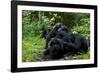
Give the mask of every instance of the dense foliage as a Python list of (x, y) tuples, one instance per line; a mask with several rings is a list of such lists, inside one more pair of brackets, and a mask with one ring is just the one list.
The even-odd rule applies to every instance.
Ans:
[[(22, 37), (23, 41), (22, 43), (23, 47), (22, 45), (23, 49), (23, 60), (24, 62), (35, 61), (39, 61), (41, 60), (42, 52), (44, 48), (45, 44), (45, 40), (42, 38), (41, 37), (42, 32), (45, 30), (47, 30), (47, 28), (52, 28), (53, 25), (55, 25), (55, 23), (60, 22), (67, 27), (74, 33), (76, 33), (80, 34), (85, 37), (85, 38), (89, 40), (90, 34), (90, 14), (88, 13), (73, 13), (69, 12), (71, 13), (65, 12), (51, 12), (35, 11), (23, 10), (22, 13), (22, 33), (23, 39)], [(76, 59), (80, 59), (85, 59), (89, 58), (89, 54), (88, 52), (85, 56), (83, 53), (83, 56), (81, 55), (81, 58), (80, 57), (80, 56), (76, 56), (75, 54)]]

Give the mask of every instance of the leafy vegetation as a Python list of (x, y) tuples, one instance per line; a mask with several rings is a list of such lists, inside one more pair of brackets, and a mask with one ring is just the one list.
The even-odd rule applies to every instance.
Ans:
[[(55, 23), (60, 22), (67, 27), (74, 33), (76, 33), (80, 34), (86, 38), (88, 41), (90, 37), (90, 14), (88, 13), (76, 13), (60, 12), (49, 12), (37, 11), (23, 10), (22, 13), (22, 61), (24, 62), (28, 62), (41, 61), (41, 58), (44, 50), (45, 42), (45, 41), (42, 37), (41, 39), (41, 34), (45, 29), (46, 31), (48, 27), (51, 28), (52, 28), (53, 25), (55, 25)], [(77, 55), (72, 55), (68, 57), (63, 58), (67, 60), (76, 59), (89, 59), (90, 57), (90, 55), (89, 50), (86, 54), (84, 53), (78, 55), (76, 54)]]

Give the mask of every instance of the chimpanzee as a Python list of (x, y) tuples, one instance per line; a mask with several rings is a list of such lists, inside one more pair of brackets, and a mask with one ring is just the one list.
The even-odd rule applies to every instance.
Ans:
[(56, 23), (52, 30), (51, 29), (51, 33), (50, 31), (49, 33), (46, 37), (47, 40), (49, 40), (54, 37), (55, 37), (57, 33), (59, 28), (61, 28), (62, 23), (61, 25), (61, 23)]
[(60, 27), (59, 25), (59, 29), (58, 26), (58, 24), (55, 25), (53, 29), (53, 31), (52, 29), (50, 33), (49, 31), (49, 33), (46, 37), (46, 48), (45, 46), (46, 49), (44, 53), (43, 58), (45, 60), (52, 60), (59, 59), (70, 53), (70, 54), (74, 54), (80, 52), (87, 52), (88, 48), (87, 41), (85, 38), (78, 34), (74, 34), (70, 31), (68, 31), (70, 30), (62, 26), (61, 25), (59, 22)]
[(59, 38), (62, 39), (64, 42), (65, 46), (67, 46), (67, 47), (72, 49), (70, 49), (72, 53), (72, 50), (75, 54), (76, 52), (75, 51), (80, 52), (84, 51), (82, 52), (87, 52), (88, 48), (88, 44), (86, 39), (82, 36), (78, 34), (74, 34), (70, 31), (68, 31), (70, 30), (64, 27), (62, 29), (61, 27), (58, 31), (58, 34), (56, 35), (58, 39)]
[(51, 39), (51, 38), (55, 37), (57, 33), (59, 28), (61, 28), (62, 23), (61, 25), (61, 23), (56, 23), (52, 30), (47, 34), (45, 34), (46, 39), (46, 43), (45, 50), (47, 47), (48, 43)]
[(43, 60), (54, 60), (59, 59), (63, 57), (65, 53), (65, 49), (63, 43), (64, 43), (63, 40), (56, 38), (51, 38), (50, 42), (48, 43), (48, 47), (45, 51), (44, 53)]

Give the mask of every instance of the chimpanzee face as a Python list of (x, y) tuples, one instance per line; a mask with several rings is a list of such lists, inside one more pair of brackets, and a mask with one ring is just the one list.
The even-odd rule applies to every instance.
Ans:
[(53, 48), (59, 48), (57, 49), (61, 48), (59, 49), (63, 48), (63, 41), (61, 39), (54, 37), (56, 38), (52, 38), (48, 44), (48, 48), (52, 47)]
[(53, 59), (58, 59), (62, 57), (64, 51), (63, 48), (63, 44), (61, 39), (56, 38), (52, 38), (48, 45), (48, 50), (47, 48), (48, 52), (48, 55), (51, 57), (47, 57)]
[(61, 48), (59, 44), (57, 44), (50, 46), (49, 50), (50, 54), (50, 55), (55, 56), (59, 54), (61, 50)]

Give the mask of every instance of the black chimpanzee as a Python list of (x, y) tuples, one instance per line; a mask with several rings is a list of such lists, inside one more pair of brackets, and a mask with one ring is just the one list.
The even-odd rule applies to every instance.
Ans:
[(70, 53), (70, 54), (74, 54), (80, 52), (87, 52), (88, 48), (87, 41), (85, 38), (78, 34), (74, 34), (70, 31), (68, 30), (70, 29), (63, 27), (65, 26), (61, 26), (61, 23), (57, 23), (54, 27), (53, 30), (51, 30), (48, 34), (47, 36), (46, 34), (46, 48), (45, 46), (46, 50), (44, 51), (43, 60), (51, 60), (60, 59), (64, 57), (64, 55), (66, 55)]
[(48, 44), (48, 48), (45, 50), (43, 58), (45, 60), (54, 60), (59, 59), (63, 57), (64, 57), (65, 51), (65, 49), (63, 43), (64, 43), (63, 40), (56, 38), (51, 38), (50, 42)]
[(73, 34), (73, 39), (75, 39), (70, 42), (66, 42), (65, 40), (64, 44), (64, 48), (68, 51), (66, 52), (73, 54), (80, 52), (83, 53), (81, 52), (85, 52), (86, 53), (88, 49), (88, 47), (87, 40), (83, 37), (77, 34)]
[[(71, 53), (76, 53), (76, 52), (87, 52), (88, 49), (88, 43), (87, 43), (87, 40), (84, 37), (78, 34), (73, 34), (71, 31), (68, 30), (67, 28), (63, 27), (63, 28), (61, 28), (58, 30), (58, 32), (56, 36), (57, 38), (62, 39), (64, 42), (64, 46), (67, 47), (67, 49), (68, 49), (67, 52), (71, 51)], [(70, 50), (68, 51), (68, 50)]]
[(47, 48), (48, 43), (51, 39), (51, 38), (55, 37), (57, 33), (59, 28), (61, 28), (62, 23), (61, 25), (61, 23), (56, 23), (52, 30), (50, 30), (50, 32), (46, 34), (45, 35), (46, 40), (46, 44), (45, 48)]

